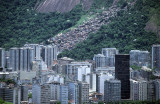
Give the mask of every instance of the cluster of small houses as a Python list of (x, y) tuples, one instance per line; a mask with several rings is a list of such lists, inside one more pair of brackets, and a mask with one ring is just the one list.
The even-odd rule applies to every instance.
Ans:
[(84, 40), (86, 40), (90, 33), (95, 33), (101, 26), (110, 23), (109, 18), (112, 17), (116, 16), (118, 11), (120, 10), (119, 8), (112, 6), (114, 7), (109, 8), (109, 10), (105, 10), (101, 13), (97, 13), (95, 17), (94, 18), (90, 18), (87, 22), (85, 22), (81, 25), (77, 26), (79, 27), (74, 28), (69, 31), (65, 33), (61, 33), (56, 36), (55, 37), (48, 40), (50, 42), (52, 42), (59, 47), (60, 50), (68, 49), (72, 49), (76, 44)]

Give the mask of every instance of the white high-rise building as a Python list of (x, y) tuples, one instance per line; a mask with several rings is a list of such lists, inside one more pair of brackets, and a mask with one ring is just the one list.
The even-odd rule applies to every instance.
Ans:
[(114, 67), (115, 65), (115, 54), (118, 54), (120, 52), (115, 48), (102, 48), (102, 53), (106, 58), (106, 65), (110, 67)]
[(19, 59), (20, 63), (20, 67), (19, 70), (28, 71), (30, 71), (32, 69), (32, 65), (34, 60), (34, 52), (33, 48), (27, 47), (23, 47), (19, 49), (19, 55), (20, 61)]
[(96, 74), (95, 73), (91, 73), (89, 74), (83, 75), (82, 82), (85, 82), (89, 84), (89, 92), (91, 93), (96, 92), (96, 82), (97, 84), (96, 79)]
[(90, 90), (89, 88), (90, 91), (88, 92), (96, 92), (96, 83), (97, 85), (96, 78), (97, 78), (95, 73), (91, 73), (93, 74), (90, 74), (90, 81), (89, 86), (90, 84)]
[(42, 51), (41, 56), (43, 60), (47, 65), (48, 68), (51, 69), (52, 69), (53, 64), (53, 60), (57, 60), (57, 53), (58, 49), (57, 51), (57, 46), (53, 45), (55, 46), (51, 45), (47, 45), (49, 46), (44, 46), (42, 47)]
[(97, 54), (96, 56), (95, 54), (93, 59), (95, 62), (96, 67), (95, 65), (96, 69), (98, 67), (106, 67), (106, 57), (102, 54)]
[(13, 71), (18, 71), (19, 69), (19, 63), (20, 65), (19, 58), (20, 60), (19, 55), (19, 49), (17, 48), (11, 48), (9, 51), (10, 56), (9, 54), (10, 58), (9, 56), (9, 68)]
[(57, 60), (58, 51), (58, 47), (55, 45), (53, 45), (53, 59), (56, 60)]
[(75, 68), (74, 73), (73, 71), (71, 72), (76, 74), (75, 75), (74, 80), (83, 81), (83, 80), (86, 75), (91, 73), (91, 69), (87, 66), (82, 66)]
[(43, 60), (46, 64), (49, 70), (50, 69), (51, 69), (53, 65), (53, 47), (51, 46), (44, 46), (42, 49), (42, 54), (41, 55)]
[(61, 84), (64, 84), (64, 77), (60, 75), (49, 75), (44, 79), (47, 79), (47, 83), (57, 82)]
[(0, 68), (5, 68), (5, 63), (6, 65), (5, 61), (6, 63), (5, 56), (5, 49), (1, 48), (0, 49)]
[(59, 101), (60, 99), (60, 83), (56, 82), (51, 83), (48, 85), (50, 85), (51, 93), (51, 100), (54, 100)]
[(30, 71), (32, 68), (32, 64), (34, 60), (34, 53), (33, 48), (21, 47), (23, 48), (11, 48), (9, 52), (10, 56), (9, 54), (9, 69), (11, 69), (13, 71), (18, 71), (20, 70), (23, 71), (21, 70), (26, 71)]
[(29, 47), (33, 48), (34, 54), (33, 58), (34, 56), (34, 60), (40, 60), (42, 58), (40, 57), (41, 51), (41, 46), (38, 44), (26, 44), (23, 46), (28, 47)]
[(71, 63), (67, 65), (66, 72), (67, 78), (74, 80), (77, 80), (82, 81), (82, 74), (86, 74), (85, 75), (90, 73), (91, 71), (91, 66), (92, 64), (88, 62), (71, 62)]
[(104, 94), (104, 84), (105, 80), (113, 79), (115, 77), (108, 73), (101, 73), (98, 75), (97, 82), (97, 87), (98, 93), (100, 93)]

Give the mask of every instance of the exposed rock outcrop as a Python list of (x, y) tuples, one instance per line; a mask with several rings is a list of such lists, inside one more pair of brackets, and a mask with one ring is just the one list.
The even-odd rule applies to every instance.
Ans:
[(89, 9), (92, 4), (92, 0), (45, 0), (41, 1), (39, 4), (38, 2), (35, 8), (37, 12), (44, 13), (55, 12), (59, 12), (63, 13), (64, 12), (68, 12), (72, 10), (75, 6), (81, 3), (84, 9), (87, 10)]
[(152, 19), (157, 17), (152, 16), (152, 17), (146, 24), (145, 30), (148, 31), (152, 32), (156, 34), (157, 34), (157, 35), (160, 39), (160, 27), (157, 23), (156, 25), (156, 22), (152, 21), (155, 19)]

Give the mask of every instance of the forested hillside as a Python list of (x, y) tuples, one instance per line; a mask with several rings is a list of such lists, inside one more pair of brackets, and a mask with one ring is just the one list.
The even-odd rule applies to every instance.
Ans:
[(48, 14), (41, 13), (37, 13), (34, 9), (35, 3), (36, 5), (37, 0), (0, 0), (0, 47), (8, 48), (17, 46), (21, 46), (26, 43), (38, 43), (42, 42), (55, 35), (59, 32), (66, 29), (71, 27), (75, 25), (76, 23), (81, 17), (81, 16), (86, 12), (82, 11), (82, 7), (79, 5), (78, 5), (70, 12), (61, 14), (59, 13), (46, 13)]
[(82, 4), (80, 4), (74, 7), (70, 12), (64, 13), (55, 12), (45, 13), (37, 13), (35, 9), (37, 2), (41, 1), (43, 0), (0, 0), (0, 47), (6, 48), (7, 49), (11, 47), (17, 47), (22, 46), (26, 43), (39, 43), (44, 42), (58, 33), (76, 25), (83, 15), (87, 14), (90, 11), (94, 12), (97, 8), (100, 8), (109, 4), (112, 4), (109, 2), (113, 2), (113, 0), (105, 0), (107, 1), (101, 0), (94, 0), (93, 4), (90, 10), (86, 11), (82, 10)]
[[(136, 0), (138, 2), (130, 4), (135, 6), (126, 6), (131, 2), (135, 0), (132, 0), (94, 0), (91, 7), (89, 11), (84, 11), (81, 5), (77, 5), (74, 9), (69, 12), (65, 13), (60, 13), (56, 12), (52, 13), (37, 13), (34, 8), (38, 0), (0, 0), (0, 47), (8, 48), (18, 46), (22, 46), (26, 43), (37, 43), (46, 42), (46, 40), (63, 31), (69, 28), (73, 27), (81, 22), (83, 22), (83, 18), (90, 13), (94, 15), (98, 12), (103, 12), (103, 10), (109, 7), (114, 4), (115, 4), (122, 9), (124, 8), (128, 9), (119, 11), (116, 17), (109, 18), (110, 22), (106, 25), (104, 25), (95, 33), (91, 33), (87, 39), (87, 40), (77, 44), (76, 47), (71, 50), (66, 50), (62, 52), (59, 56), (60, 57), (66, 56), (79, 60), (92, 59), (93, 55), (101, 52), (101, 48), (108, 47), (115, 47), (119, 49), (121, 53), (128, 53), (131, 49), (135, 49), (146, 50), (150, 51), (152, 44), (156, 44), (160, 43), (160, 41), (157, 35), (159, 31), (160, 23), (160, 18), (159, 20), (160, 12), (160, 0)], [(154, 28), (152, 25), (150, 24), (154, 24)]]
[[(119, 49), (120, 53), (127, 53), (132, 49), (148, 50), (149, 52), (151, 49), (151, 45), (160, 43), (160, 41), (157, 37), (155, 33), (153, 33), (145, 31), (146, 24), (150, 19), (153, 14), (157, 13), (157, 10), (159, 10), (160, 1), (158, 0), (137, 0), (136, 4), (132, 7), (128, 7), (127, 9), (129, 10), (125, 11), (119, 11), (117, 17), (113, 18), (111, 18), (111, 22), (109, 25), (105, 25), (100, 28), (98, 32), (94, 34), (90, 34), (89, 38), (86, 40), (76, 45), (76, 47), (70, 51), (68, 50), (63, 51), (59, 56), (60, 57), (66, 56), (69, 57), (79, 60), (92, 59), (94, 55), (101, 52), (101, 48), (110, 47), (114, 47), (118, 49)], [(123, 9), (127, 3), (123, 0), (119, 0), (119, 4)], [(156, 24), (159, 20), (158, 18)]]

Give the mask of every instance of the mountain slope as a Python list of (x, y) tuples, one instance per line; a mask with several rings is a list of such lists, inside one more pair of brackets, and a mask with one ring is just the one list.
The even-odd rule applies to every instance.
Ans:
[[(76, 5), (70, 12), (64, 13), (59, 13), (55, 12), (51, 13), (38, 13), (35, 9), (35, 7), (38, 1), (43, 1), (41, 0), (0, 0), (0, 32), (1, 30), (0, 39), (0, 47), (2, 47), (8, 49), (11, 47), (17, 47), (22, 46), (26, 43), (41, 43), (52, 37), (60, 32), (72, 27), (76, 25), (84, 15), (88, 14), (89, 11), (95, 12), (97, 8), (101, 8), (101, 6), (103, 6), (108, 5), (108, 1), (113, 1), (111, 0), (94, 0), (93, 5), (92, 5), (90, 10), (88, 11), (83, 11), (82, 8), (82, 4), (84, 8), (88, 8), (87, 6), (91, 4), (85, 1), (88, 1), (86, 0), (80, 0), (82, 1), (81, 5)], [(88, 5), (86, 6), (83, 5)]]
[[(149, 52), (151, 49), (151, 45), (160, 43), (160, 41), (157, 37), (156, 34), (150, 32), (146, 32), (144, 28), (145, 28), (146, 24), (150, 19), (151, 17), (150, 12), (150, 8), (152, 4), (152, 7), (156, 5), (156, 6), (160, 5), (158, 1), (156, 0), (146, 0), (148, 1), (142, 0), (137, 0), (136, 5), (135, 3), (134, 7), (128, 8), (128, 11), (119, 11), (117, 15), (117, 17), (111, 19), (111, 21), (109, 25), (105, 25), (100, 28), (95, 34), (90, 34), (89, 38), (86, 40), (78, 44), (71, 50), (70, 51), (68, 50), (63, 51), (59, 56), (60, 57), (66, 56), (69, 57), (79, 60), (92, 59), (94, 55), (95, 54), (100, 53), (101, 49), (101, 48), (110, 47), (114, 47), (119, 49), (121, 53), (127, 53), (132, 49), (148, 50)], [(124, 6), (122, 5), (127, 5), (126, 3), (122, 3), (121, 7), (123, 8)], [(120, 2), (123, 2), (123, 0), (120, 0)], [(156, 4), (153, 2), (157, 2)]]
[(36, 5), (39, 5), (36, 7), (36, 11), (41, 13), (56, 12), (60, 12), (62, 13), (71, 11), (76, 5), (80, 4), (80, 2), (82, 3), (85, 10), (87, 9), (87, 11), (90, 7), (92, 3), (92, 0), (43, 0), (43, 1)]
[[(66, 50), (59, 55), (59, 57), (66, 56), (80, 60), (89, 59), (87, 58), (92, 58), (95, 53), (100, 53), (102, 47), (115, 47), (119, 49), (123, 53), (128, 53), (130, 49), (137, 49), (150, 50), (152, 44), (160, 43), (155, 33), (157, 33), (158, 29), (155, 29), (154, 33), (146, 32), (144, 29), (148, 21), (151, 21), (156, 27), (159, 26), (159, 19), (157, 19), (159, 16), (159, 10), (160, 0), (93, 0), (92, 6), (91, 6), (89, 11), (83, 11), (81, 5), (78, 5), (69, 12), (65, 13), (38, 13), (35, 10), (35, 6), (39, 0), (0, 0), (1, 4), (0, 5), (0, 32), (1, 30), (0, 39), (0, 47), (8, 48), (18, 46), (22, 46), (26, 43), (41, 43), (45, 41), (48, 45), (51, 41), (46, 41), (57, 34), (60, 33), (68, 32), (75, 28), (79, 27), (83, 25), (84, 20), (90, 23), (92, 23), (88, 17), (95, 18), (100, 14), (107, 10), (107, 8), (115, 4), (120, 8), (128, 11), (122, 11), (124, 10), (118, 12), (117, 17), (110, 17), (107, 21), (103, 20), (104, 18), (99, 19), (100, 23), (101, 21), (105, 22), (101, 24), (91, 24), (88, 28), (90, 32), (87, 33), (85, 38), (79, 41), (78, 39), (79, 44), (74, 44), (71, 51)], [(128, 1), (132, 2), (131, 4), (136, 6), (127, 8), (125, 7), (129, 5)], [(80, 3), (84, 6), (88, 3), (82, 2)], [(152, 31), (153, 27), (150, 24), (151, 29), (146, 29)], [(80, 33), (84, 34), (85, 30)], [(67, 40), (66, 36), (63, 38)], [(132, 1), (137, 1), (136, 3)], [(153, 19), (151, 18), (153, 15)], [(84, 41), (84, 39), (88, 39)], [(64, 30), (69, 29), (66, 31)], [(83, 0), (81, 1), (87, 1)]]
[(105, 10), (101, 13), (97, 13), (97, 15), (91, 15), (91, 13), (88, 17), (87, 15), (88, 20), (82, 24), (77, 26), (77, 27), (71, 29), (67, 32), (63, 33), (61, 33), (57, 35), (52, 39), (49, 40), (52, 40), (54, 44), (55, 44), (60, 47), (58, 48), (61, 50), (68, 49), (72, 49), (77, 43), (82, 42), (82, 41), (87, 39), (89, 34), (91, 33), (95, 33), (99, 30), (102, 25), (105, 25), (111, 23), (110, 18), (112, 18), (117, 15), (117, 13), (120, 9), (116, 7), (112, 7), (110, 8), (108, 9), (110, 10)]
[(0, 0), (0, 32), (1, 30), (0, 37), (0, 47), (8, 48), (18, 46), (23, 46), (26, 42), (31, 43), (40, 43), (46, 40), (51, 37), (52, 37), (59, 32), (66, 29), (71, 27), (75, 25), (77, 21), (82, 17), (80, 16), (86, 13), (82, 11), (82, 6), (78, 5), (71, 11), (67, 13), (62, 14), (58, 13), (46, 13), (48, 14), (41, 13), (37, 13), (34, 9), (34, 7), (37, 2), (37, 0)]

